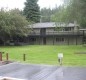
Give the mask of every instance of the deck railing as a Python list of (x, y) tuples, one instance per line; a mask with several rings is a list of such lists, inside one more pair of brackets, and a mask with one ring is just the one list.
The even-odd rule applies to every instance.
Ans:
[[(30, 32), (29, 35), (83, 35), (83, 32), (81, 31), (55, 31), (51, 32), (47, 32), (43, 34), (42, 34), (39, 32)], [(86, 34), (85, 33), (85, 35), (86, 35)]]

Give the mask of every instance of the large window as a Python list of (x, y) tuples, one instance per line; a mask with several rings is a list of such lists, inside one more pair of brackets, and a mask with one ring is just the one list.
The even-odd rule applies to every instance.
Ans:
[(30, 38), (30, 41), (35, 42), (36, 40), (36, 38)]
[(58, 37), (57, 39), (56, 37), (56, 42), (64, 42), (64, 38), (62, 37)]

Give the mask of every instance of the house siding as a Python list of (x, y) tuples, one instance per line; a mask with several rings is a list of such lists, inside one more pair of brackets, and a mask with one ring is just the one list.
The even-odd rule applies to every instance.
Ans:
[[(57, 43), (56, 38), (60, 38), (58, 37), (53, 37), (52, 39), (52, 35), (51, 37), (46, 37), (46, 45), (81, 45), (82, 43), (82, 37), (66, 37), (68, 36), (64, 37), (60, 37), (65, 39), (63, 40), (65, 41), (59, 42), (58, 41)], [(44, 45), (43, 41), (43, 37), (36, 37), (36, 41), (32, 42), (29, 42), (29, 44), (34, 45)]]
[[(60, 27), (63, 28), (59, 31), (54, 29), (57, 27), (53, 27), (52, 28), (51, 24), (54, 25), (51, 23), (52, 24), (47, 23), (49, 24), (45, 23), (41, 24), (43, 23), (38, 23), (40, 24), (36, 24), (36, 27), (34, 24), (34, 27), (32, 31), (31, 30), (31, 34), (28, 35), (29, 39), (28, 43), (30, 44), (37, 45), (81, 45), (83, 40), (83, 32), (81, 32), (79, 31), (79, 27), (74, 25), (75, 24), (70, 24), (70, 26), (64, 26)], [(31, 41), (30, 39), (31, 37), (33, 38), (37, 38), (36, 39), (35, 41)], [(62, 38), (62, 41), (55, 40), (57, 39), (55, 38), (59, 39), (57, 38)], [(49, 27), (50, 25), (51, 27)]]

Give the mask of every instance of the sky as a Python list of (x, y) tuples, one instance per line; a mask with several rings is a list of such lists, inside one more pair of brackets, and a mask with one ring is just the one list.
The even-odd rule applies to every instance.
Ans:
[[(6, 9), (11, 9), (16, 8), (23, 9), (24, 7), (24, 2), (27, 0), (0, 0), (0, 8), (4, 7)], [(60, 0), (39, 0), (38, 3), (40, 7), (41, 8), (45, 8), (43, 7), (50, 8), (51, 8), (51, 9), (55, 7), (56, 6), (58, 6), (62, 4), (62, 1)]]

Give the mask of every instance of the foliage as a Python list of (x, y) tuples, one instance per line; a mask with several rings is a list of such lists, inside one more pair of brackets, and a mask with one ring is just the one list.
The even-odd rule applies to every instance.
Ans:
[(23, 10), (25, 17), (26, 15), (27, 20), (33, 22), (39, 22), (40, 20), (40, 12), (39, 7), (37, 3), (38, 0), (26, 0), (25, 5), (24, 12)]
[(52, 20), (58, 22), (63, 22), (67, 23), (72, 22), (72, 23), (76, 21), (79, 25), (80, 23), (80, 26), (85, 28), (86, 26), (86, 8), (85, 4), (86, 6), (86, 1), (84, 0), (63, 0), (65, 1), (64, 4), (65, 5), (60, 6), (58, 11), (54, 14), (53, 13)]
[(15, 8), (8, 11), (13, 14), (18, 14), (23, 15), (23, 11), (18, 9), (19, 8)]
[(41, 22), (51, 22), (52, 20), (51, 19), (52, 15), (58, 11), (58, 8), (57, 7), (53, 9), (47, 8), (42, 8), (40, 12), (41, 12)]
[[(28, 33), (28, 29), (27, 31), (26, 27), (28, 24), (28, 22), (27, 22), (25, 17), (20, 15), (21, 14), (14, 14), (14, 13), (10, 15), (11, 17), (11, 25), (15, 26), (14, 27), (14, 28), (11, 32), (11, 34), (21, 36), (26, 36)], [(14, 16), (13, 17), (13, 15), (14, 15)]]
[(57, 12), (52, 15), (52, 21), (57, 22), (61, 22), (68, 21), (64, 19), (67, 19), (67, 15), (68, 17), (66, 10), (63, 6), (61, 6), (57, 9), (59, 9)]
[(41, 22), (50, 22), (50, 20), (52, 12), (50, 8), (49, 9), (45, 8), (44, 8), (42, 9), (41, 10)]
[(28, 21), (26, 21), (26, 18), (20, 14), (15, 13), (12, 11), (7, 11), (1, 10), (0, 13), (0, 41), (1, 39), (4, 43), (11, 38), (13, 38), (13, 36), (26, 36), (28, 32), (28, 30), (24, 27), (28, 25)]

